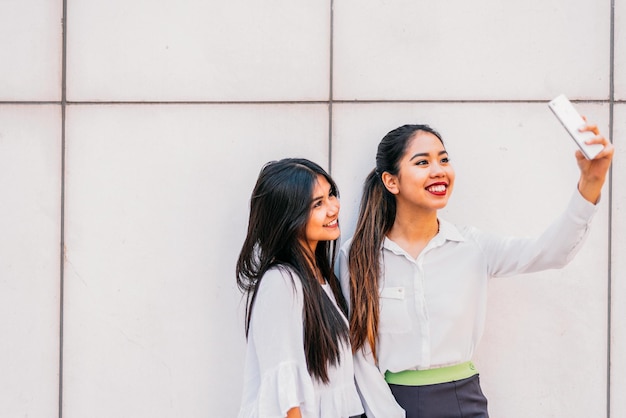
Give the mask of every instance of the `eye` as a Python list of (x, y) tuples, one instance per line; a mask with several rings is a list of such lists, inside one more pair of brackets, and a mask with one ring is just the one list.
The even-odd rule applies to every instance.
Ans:
[(428, 161), (424, 159), (423, 160), (419, 160), (415, 162), (415, 165), (427, 165), (428, 163)]
[(444, 163), (449, 163), (450, 161), (449, 157), (445, 157), (441, 159), (441, 162)]

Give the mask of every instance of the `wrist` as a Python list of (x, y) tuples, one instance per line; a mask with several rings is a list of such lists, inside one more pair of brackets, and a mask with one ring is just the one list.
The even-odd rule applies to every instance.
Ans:
[(578, 184), (578, 190), (581, 195), (587, 200), (593, 204), (596, 204), (599, 200), (604, 182), (602, 179), (590, 181), (591, 180), (581, 179)]

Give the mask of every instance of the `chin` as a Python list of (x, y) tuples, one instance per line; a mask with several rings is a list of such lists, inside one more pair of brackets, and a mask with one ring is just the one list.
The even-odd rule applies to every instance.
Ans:
[(336, 240), (340, 237), (340, 233), (336, 233), (338, 234), (335, 234), (331, 237), (327, 240), (329, 241), (333, 241)]
[(447, 206), (448, 200), (446, 197), (445, 201), (439, 202), (439, 204), (435, 205), (434, 209), (437, 210), (443, 209)]

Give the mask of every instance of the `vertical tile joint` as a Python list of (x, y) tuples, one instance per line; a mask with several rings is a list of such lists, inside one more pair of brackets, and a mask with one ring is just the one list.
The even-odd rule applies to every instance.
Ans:
[[(613, 170), (611, 166), (609, 173), (608, 184), (608, 240), (607, 244), (608, 248), (607, 273), (608, 278), (607, 283), (607, 366), (607, 392), (606, 396), (607, 409), (606, 414), (607, 418), (611, 418), (611, 392), (612, 388), (611, 375), (612, 351), (611, 343), (612, 337), (612, 243), (613, 213), (612, 209), (613, 201)], [(609, 96), (609, 140), (613, 143), (614, 134), (614, 115), (615, 93), (614, 87), (615, 67), (615, 0), (610, 0), (610, 31)]]
[(333, 52), (334, 44), (334, 1), (330, 0), (330, 11), (329, 18), (330, 22), (329, 29), (330, 27), (329, 40), (329, 87), (328, 110), (328, 126), (329, 130), (328, 135), (328, 170), (330, 174), (332, 174), (333, 132), (333, 99), (334, 101), (333, 92), (333, 64), (334, 50)]
[(58, 375), (59, 377), (58, 386), (58, 417), (63, 418), (63, 367), (64, 309), (64, 270), (65, 248), (65, 163), (66, 133), (66, 106), (67, 102), (66, 91), (67, 59), (67, 0), (63, 0), (62, 7), (62, 62), (61, 85), (61, 170), (60, 227), (60, 265), (59, 288), (59, 365)]

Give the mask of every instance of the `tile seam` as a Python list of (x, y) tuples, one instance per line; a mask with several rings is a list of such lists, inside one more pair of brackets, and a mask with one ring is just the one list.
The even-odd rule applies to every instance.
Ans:
[(59, 288), (59, 341), (58, 402), (58, 417), (63, 418), (64, 350), (64, 322), (65, 314), (64, 309), (65, 295), (64, 291), (65, 275), (64, 264), (65, 254), (65, 174), (66, 126), (67, 86), (67, 0), (63, 0), (62, 5), (62, 46), (61, 93), (61, 170), (60, 223), (60, 265)]

